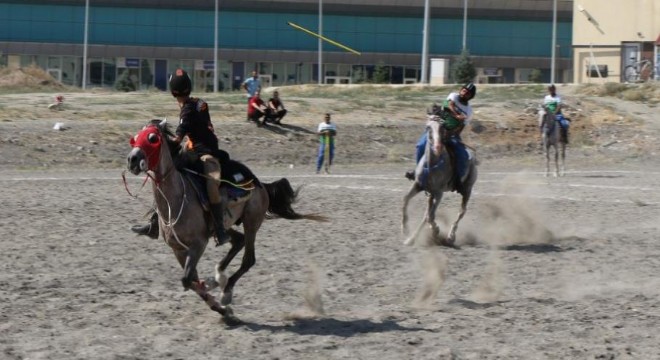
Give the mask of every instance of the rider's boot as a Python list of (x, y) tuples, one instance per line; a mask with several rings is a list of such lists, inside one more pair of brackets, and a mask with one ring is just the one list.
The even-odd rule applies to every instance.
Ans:
[(561, 133), (562, 137), (564, 140), (567, 145), (569, 141), (568, 136), (568, 129), (564, 128), (561, 128)]
[(408, 179), (412, 181), (416, 180), (415, 179), (415, 172), (413, 171), (406, 171), (405, 176)]
[(153, 239), (157, 239), (159, 235), (159, 231), (158, 216), (157, 212), (154, 211), (152, 215), (148, 224), (144, 225), (136, 225), (131, 228), (131, 230), (139, 235), (144, 235), (149, 237)]
[(231, 236), (227, 232), (224, 227), (224, 218), (223, 220), (224, 210), (221, 202), (217, 204), (210, 204), (212, 214), (214, 223), (215, 234), (217, 239), (217, 246), (223, 245), (231, 240)]

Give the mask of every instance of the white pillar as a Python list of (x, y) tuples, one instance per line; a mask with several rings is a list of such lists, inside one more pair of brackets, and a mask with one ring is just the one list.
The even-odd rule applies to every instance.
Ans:
[(88, 45), (88, 34), (89, 12), (89, 0), (86, 0), (85, 7), (84, 33), (83, 55), (82, 82), (82, 89), (84, 90), (86, 89), (87, 67)]
[(551, 61), (551, 84), (555, 83), (556, 79), (555, 75), (556, 67), (555, 63), (556, 53), (556, 49), (557, 15), (557, 0), (553, 0), (553, 13), (552, 34), (552, 38)]
[(466, 44), (467, 36), (467, 0), (464, 0), (463, 22), (463, 29), (462, 46), (462, 50), (466, 50), (467, 46)]
[(428, 84), (428, 43), (429, 21), (429, 0), (425, 0), (424, 9), (423, 35), (421, 67), (421, 84)]
[[(318, 85), (323, 84), (323, 74), (322, 53), (323, 39), (322, 41), (320, 37), (318, 40)], [(323, 35), (322, 26), (323, 22), (322, 21), (322, 0), (319, 0), (319, 17), (318, 32), (321, 37)]]
[(218, 0), (215, 0), (214, 28), (214, 73), (213, 82), (214, 80), (213, 88), (213, 92), (216, 93), (218, 92)]

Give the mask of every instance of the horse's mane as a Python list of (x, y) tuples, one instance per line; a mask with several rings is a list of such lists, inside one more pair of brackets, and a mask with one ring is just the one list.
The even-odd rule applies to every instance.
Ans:
[(180, 152), (181, 148), (180, 144), (178, 144), (171, 139), (176, 136), (168, 123), (163, 123), (163, 120), (159, 119), (152, 119), (147, 125), (154, 125), (158, 127), (161, 132), (164, 136), (163, 136), (170, 150), (170, 154), (174, 160), (177, 158)]

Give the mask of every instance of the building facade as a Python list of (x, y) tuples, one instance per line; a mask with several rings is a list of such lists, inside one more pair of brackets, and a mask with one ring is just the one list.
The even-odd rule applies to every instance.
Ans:
[[(609, 0), (605, 2), (598, 0), (581, 0), (574, 3), (573, 38), (573, 65), (576, 83), (631, 82), (649, 81), (654, 77), (658, 81), (660, 59), (657, 54), (660, 43), (660, 0)], [(650, 61), (650, 66), (646, 65), (642, 68), (645, 60)], [(650, 70), (655, 69), (655, 76)]]
[[(214, 78), (215, 4), (214, 0), (187, 0), (182, 8), (180, 0), (90, 0), (85, 86), (112, 87), (120, 80), (138, 89), (156, 88), (166, 90), (168, 74), (179, 66), (192, 73), (195, 91), (212, 91)], [(315, 32), (319, 31), (319, 0), (220, 0), (218, 16), (218, 86), (220, 90), (236, 90), (252, 70), (257, 70), (266, 86), (318, 83), (319, 40), (287, 24), (293, 23)], [(392, 84), (415, 83), (420, 81), (424, 0), (322, 0), (322, 35), (360, 52), (358, 56), (327, 43), (322, 44), (322, 83), (356, 83), (372, 81), (377, 67)], [(535, 69), (540, 70), (544, 81), (550, 82), (553, 14), (553, 0), (467, 0), (466, 46), (478, 71), (476, 82), (515, 83), (529, 81), (529, 74)], [(0, 66), (20, 67), (36, 64), (65, 84), (82, 86), (85, 18), (85, 0), (15, 0), (0, 2)], [(464, 0), (431, 0), (428, 52), (429, 58), (455, 60), (463, 48)], [(558, 82), (572, 81), (572, 2), (558, 1), (555, 68)]]

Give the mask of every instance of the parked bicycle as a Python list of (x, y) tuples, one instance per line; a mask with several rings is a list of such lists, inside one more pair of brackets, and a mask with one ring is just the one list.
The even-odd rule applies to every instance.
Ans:
[(627, 65), (624, 69), (624, 80), (629, 83), (644, 82), (654, 79), (654, 69), (651, 60), (643, 59), (639, 61), (634, 61), (632, 65)]

